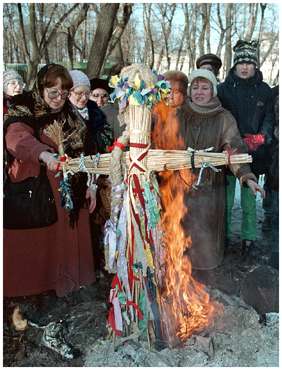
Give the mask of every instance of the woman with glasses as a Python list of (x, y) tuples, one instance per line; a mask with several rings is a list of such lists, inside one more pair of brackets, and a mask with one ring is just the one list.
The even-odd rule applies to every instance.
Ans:
[(4, 91), (3, 98), (3, 113), (6, 114), (11, 103), (12, 98), (17, 95), (22, 94), (25, 86), (25, 84), (22, 77), (16, 71), (12, 70), (8, 70), (3, 73), (3, 93)]
[(62, 125), (64, 139), (63, 144), (65, 153), (71, 157), (78, 157), (85, 149), (85, 143), (92, 141), (92, 154), (97, 153), (97, 146), (88, 129), (84, 122), (78, 119), (68, 99), (69, 94), (73, 87), (72, 79), (68, 71), (62, 66), (55, 64), (50, 64), (45, 66), (39, 71), (35, 85), (31, 91), (18, 96), (10, 107), (4, 124), (5, 146), (9, 154), (8, 173), (12, 182), (18, 182), (30, 177), (38, 176), (42, 162), (46, 165), (48, 178), (52, 188), (57, 210), (58, 221), (51, 225), (35, 229), (25, 229), (18, 230), (4, 229), (4, 296), (12, 297), (36, 295), (48, 291), (55, 291), (57, 296), (64, 296), (69, 293), (78, 290), (84, 285), (90, 284), (95, 281), (89, 222), (89, 214), (94, 211), (96, 204), (96, 194), (94, 189), (86, 186), (87, 174), (79, 173), (72, 176), (70, 181), (72, 198), (74, 208), (68, 212), (61, 206), (60, 192), (58, 190), (62, 174), (58, 174), (59, 166), (57, 145), (46, 134), (45, 129), (56, 121)]
[[(73, 86), (70, 91), (69, 98), (74, 110), (80, 119), (88, 128), (89, 132), (91, 132), (90, 141), (87, 141), (86, 146), (86, 154), (91, 154), (92, 143), (93, 137), (97, 144), (97, 148), (100, 153), (104, 153), (106, 150), (106, 146), (112, 145), (112, 134), (111, 129), (106, 119), (105, 115), (94, 101), (89, 100), (90, 90), (90, 82), (86, 74), (78, 70), (71, 70), (70, 73), (73, 82)], [(99, 276), (104, 267), (103, 248), (101, 241), (103, 238), (103, 227), (105, 222), (110, 216), (109, 211), (110, 207), (106, 205), (110, 202), (110, 184), (107, 176), (100, 176), (97, 182), (98, 186), (97, 199), (97, 206), (94, 213), (90, 215), (90, 219), (92, 238), (92, 244), (95, 263), (95, 267), (96, 275)]]
[(112, 89), (108, 86), (108, 82), (106, 80), (98, 78), (94, 78), (90, 80), (91, 90), (90, 96), (90, 100), (95, 101), (100, 108), (108, 104), (109, 104), (109, 96), (112, 91)]
[[(90, 92), (90, 81), (86, 74), (78, 70), (71, 70), (70, 73), (73, 84), (69, 94), (69, 101), (70, 101), (74, 111), (77, 115), (79, 120), (85, 124), (91, 133), (90, 139), (94, 138), (97, 145), (98, 152), (102, 153), (106, 152), (106, 147), (112, 144), (112, 136), (110, 126), (106, 123), (106, 118), (95, 102), (89, 100)], [(86, 154), (92, 154), (92, 141), (86, 143)]]

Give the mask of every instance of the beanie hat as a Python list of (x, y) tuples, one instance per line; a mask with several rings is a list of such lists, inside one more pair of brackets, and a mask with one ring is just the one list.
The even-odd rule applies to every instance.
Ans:
[(196, 61), (196, 65), (197, 69), (201, 68), (202, 65), (209, 64), (212, 66), (215, 74), (218, 75), (220, 69), (222, 65), (222, 61), (221, 60), (217, 55), (210, 53), (209, 54), (205, 54), (199, 57)]
[(258, 41), (253, 41), (247, 42), (249, 41), (238, 40), (236, 44), (233, 48), (234, 54), (234, 60), (233, 58), (234, 65), (245, 62), (248, 63), (252, 63), (256, 65), (257, 67), (258, 63)]
[(8, 86), (9, 82), (13, 80), (16, 80), (20, 83), (18, 84), (24, 85), (23, 79), (19, 73), (14, 70), (6, 70), (8, 71), (4, 71), (3, 76), (3, 91), (6, 93)]
[(73, 88), (75, 88), (79, 86), (88, 86), (90, 89), (90, 81), (86, 74), (79, 70), (72, 70), (68, 72), (70, 73), (73, 83)]
[(197, 70), (193, 70), (190, 76), (190, 97), (191, 95), (191, 87), (192, 83), (196, 78), (200, 78), (208, 80), (212, 84), (213, 88), (213, 97), (216, 97), (217, 95), (217, 83), (218, 83), (214, 74), (214, 73), (206, 69), (195, 69)]
[(109, 94), (113, 92), (113, 89), (108, 85), (108, 81), (104, 79), (96, 78), (94, 78), (90, 80), (91, 90), (99, 89), (97, 88), (103, 89), (109, 93)]

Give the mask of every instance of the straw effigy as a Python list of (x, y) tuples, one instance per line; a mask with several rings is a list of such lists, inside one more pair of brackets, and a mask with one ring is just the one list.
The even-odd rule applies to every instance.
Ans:
[[(152, 337), (156, 347), (161, 346), (162, 336), (159, 296), (156, 276), (157, 264), (153, 258), (157, 258), (162, 247), (162, 232), (160, 226), (160, 202), (157, 182), (155, 172), (212, 166), (216, 167), (231, 164), (248, 163), (252, 161), (251, 156), (245, 154), (211, 153), (212, 148), (195, 151), (189, 147), (185, 150), (150, 150), (151, 112), (152, 105), (159, 101), (169, 93), (169, 84), (145, 66), (139, 65), (133, 65), (122, 69), (120, 76), (112, 76), (111, 83), (115, 89), (112, 98), (119, 100), (119, 107), (127, 126), (126, 132), (115, 142), (112, 153), (94, 156), (88, 156), (75, 159), (68, 159), (61, 163), (64, 173), (71, 174), (83, 170), (90, 174), (102, 174), (109, 175), (112, 183), (111, 200), (111, 217), (105, 225), (105, 247), (106, 267), (110, 272), (115, 274), (111, 286), (109, 300), (111, 304), (107, 320), (109, 332), (116, 340), (121, 336), (142, 335), (148, 338), (150, 344)], [(124, 153), (123, 149), (128, 144), (130, 150)]]

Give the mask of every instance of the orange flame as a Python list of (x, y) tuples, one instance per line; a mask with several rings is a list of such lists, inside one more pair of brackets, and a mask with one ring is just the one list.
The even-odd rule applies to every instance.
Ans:
[[(208, 294), (205, 290), (204, 285), (196, 281), (192, 276), (192, 267), (191, 262), (187, 254), (187, 250), (192, 246), (192, 241), (190, 236), (186, 236), (182, 224), (183, 218), (187, 211), (184, 202), (184, 196), (195, 180), (194, 175), (188, 170), (174, 171), (167, 171), (160, 173), (160, 189), (163, 211), (161, 220), (162, 230), (164, 231), (163, 240), (165, 251), (165, 262), (166, 270), (163, 274), (164, 280), (160, 300), (161, 312), (165, 327), (164, 329), (168, 342), (174, 346), (179, 339), (183, 341), (190, 337), (194, 333), (203, 329), (211, 323), (215, 309), (215, 305), (211, 302)], [(176, 111), (171, 109), (161, 102), (156, 106), (154, 111), (155, 125), (152, 136), (153, 146), (162, 149), (184, 149), (184, 141), (179, 134), (179, 123), (176, 117)]]

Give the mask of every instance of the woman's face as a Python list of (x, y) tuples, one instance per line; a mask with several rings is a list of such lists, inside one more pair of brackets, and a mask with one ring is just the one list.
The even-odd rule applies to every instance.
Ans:
[(43, 98), (46, 104), (53, 110), (60, 110), (64, 105), (67, 98), (69, 94), (69, 90), (62, 90), (62, 82), (60, 78), (57, 78), (56, 83), (55, 85), (49, 88), (45, 87), (43, 91)]
[(182, 105), (185, 101), (187, 96), (183, 92), (181, 88), (180, 83), (179, 81), (169, 81), (171, 86), (171, 90), (169, 95), (168, 98), (168, 105), (173, 108), (176, 108)]
[(11, 96), (13, 96), (18, 95), (23, 93), (23, 91), (25, 84), (20, 81), (19, 82), (16, 78), (15, 80), (10, 80), (7, 85), (6, 92), (5, 90), (6, 95)]
[(207, 104), (212, 98), (213, 96), (213, 89), (212, 85), (208, 80), (204, 79), (197, 79), (192, 82), (191, 89), (191, 99), (195, 104), (199, 105), (203, 105)]
[(108, 104), (109, 96), (108, 92), (105, 90), (101, 88), (97, 88), (93, 90), (92, 89), (90, 96), (90, 100), (95, 101), (98, 106), (99, 107), (106, 106), (104, 105)]
[(69, 99), (73, 105), (79, 109), (83, 109), (87, 104), (90, 94), (90, 88), (87, 86), (83, 85), (81, 86), (77, 86), (74, 88), (73, 88), (70, 90)]

